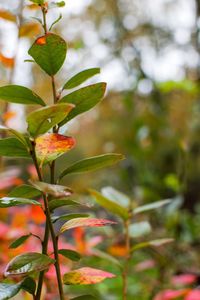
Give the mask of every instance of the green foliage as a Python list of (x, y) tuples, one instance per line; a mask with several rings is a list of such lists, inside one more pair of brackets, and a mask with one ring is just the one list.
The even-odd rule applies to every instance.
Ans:
[(41, 192), (36, 189), (33, 187), (29, 185), (26, 184), (18, 186), (11, 191), (8, 195), (10, 197), (14, 197), (29, 198), (27, 199), (36, 197), (41, 196)]
[(73, 200), (66, 198), (60, 198), (62, 199), (58, 198), (60, 199), (54, 199), (49, 202), (49, 207), (50, 211), (53, 211), (58, 208), (65, 206), (76, 206), (81, 204)]
[(24, 198), (10, 197), (2, 197), (4, 198), (0, 198), (0, 208), (4, 208), (16, 206), (23, 205), (28, 205), (26, 204), (33, 205), (41, 206), (41, 203), (35, 200), (28, 199)]
[(65, 83), (63, 89), (72, 89), (78, 86), (84, 82), (88, 79), (94, 76), (95, 75), (100, 73), (100, 68), (91, 68), (78, 73)]
[(69, 259), (73, 261), (79, 261), (81, 258), (80, 254), (78, 252), (68, 249), (60, 249), (59, 248), (58, 253)]
[(50, 33), (38, 38), (31, 47), (28, 52), (29, 54), (35, 61), (49, 76), (53, 76), (54, 75), (59, 71), (63, 64), (64, 63), (67, 51), (67, 46), (65, 42), (60, 36)]
[(9, 248), (16, 248), (22, 245), (31, 235), (32, 234), (30, 234), (22, 236), (16, 240), (12, 243), (10, 244)]
[(3, 300), (9, 299), (13, 297), (20, 291), (22, 284), (21, 282), (17, 283), (0, 283), (0, 299)]
[(0, 139), (0, 155), (2, 156), (13, 157), (17, 157), (30, 158), (30, 155), (27, 150), (25, 146), (17, 139), (13, 137), (8, 138)]
[(0, 99), (8, 102), (15, 103), (30, 105), (30, 104), (35, 105), (40, 105), (45, 106), (45, 104), (41, 98), (39, 96), (29, 89), (23, 86), (15, 85), (10, 85), (6, 86), (0, 87)]

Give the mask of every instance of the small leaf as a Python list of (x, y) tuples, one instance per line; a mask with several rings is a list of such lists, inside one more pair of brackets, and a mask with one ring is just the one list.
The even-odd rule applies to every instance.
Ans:
[(36, 142), (36, 147), (35, 147), (37, 159), (43, 164), (43, 163), (47, 163), (52, 161), (56, 159), (74, 147), (75, 143), (75, 139), (72, 137), (62, 135), (55, 133), (50, 133), (38, 137), (35, 142)]
[(165, 200), (157, 201), (149, 204), (138, 207), (134, 209), (133, 213), (136, 214), (151, 210), (156, 209), (157, 209), (172, 202), (172, 200), (171, 199), (167, 199)]
[(144, 242), (137, 244), (131, 248), (131, 252), (135, 252), (134, 251), (149, 247), (159, 247), (166, 244), (170, 243), (174, 241), (174, 239), (173, 239), (167, 238), (169, 239), (161, 239), (155, 240)]
[(63, 171), (59, 177), (59, 179), (61, 179), (65, 176), (69, 174), (76, 174), (85, 173), (90, 171), (94, 171), (102, 168), (110, 166), (124, 159), (124, 156), (120, 154), (110, 153), (108, 154), (107, 154), (96, 156), (81, 160), (68, 167), (68, 168)]
[(2, 197), (4, 198), (0, 198), (0, 208), (4, 208), (16, 206), (23, 205), (28, 205), (26, 204), (35, 205), (41, 206), (41, 203), (35, 200), (28, 199), (24, 198), (10, 197)]
[(130, 204), (131, 199), (128, 196), (117, 190), (112, 187), (108, 187), (103, 187), (101, 191), (103, 195), (104, 196), (114, 202), (126, 208), (128, 208)]
[(0, 131), (7, 131), (15, 136), (28, 150), (28, 145), (26, 139), (23, 134), (11, 128), (5, 127), (7, 126), (0, 125)]
[(71, 110), (74, 106), (70, 104), (61, 104), (57, 105), (54, 105), (37, 110), (34, 111), (28, 115), (27, 120), (28, 126), (28, 130), (33, 137), (46, 133), (46, 132), (57, 124), (66, 117)]
[(0, 300), (5, 300), (9, 299), (13, 297), (20, 291), (22, 283), (20, 282), (18, 283), (0, 283)]
[[(49, 31), (51, 31), (54, 25), (58, 23), (62, 18), (62, 14), (60, 14), (58, 18), (52, 23), (49, 29)], [(52, 4), (52, 3), (51, 2), (51, 4)], [(56, 2), (56, 4), (57, 4), (57, 3)]]
[(129, 227), (129, 231), (130, 237), (134, 238), (138, 238), (142, 236), (150, 233), (152, 229), (151, 230), (151, 226), (149, 222), (145, 221), (140, 221), (142, 222), (138, 222), (130, 225)]
[(33, 58), (38, 65), (49, 75), (51, 76), (56, 74), (62, 66), (65, 60), (67, 50), (67, 46), (64, 40), (59, 36), (51, 33), (47, 33), (47, 34), (38, 38), (31, 47), (28, 52)]
[(9, 248), (14, 249), (12, 248), (16, 248), (23, 244), (31, 235), (31, 234), (27, 235), (22, 236), (16, 240), (12, 243), (10, 244)]
[(27, 277), (23, 282), (21, 288), (26, 291), (32, 295), (35, 295), (36, 285), (35, 281), (30, 277)]
[(99, 83), (91, 85), (90, 85), (75, 91), (63, 97), (60, 101), (62, 103), (71, 103), (75, 105), (75, 109), (71, 112), (69, 114), (60, 124), (60, 126), (64, 125), (64, 124), (72, 119), (78, 115), (83, 113), (91, 109), (92, 108), (102, 100), (104, 96), (106, 88), (106, 83)]
[(116, 224), (117, 223), (109, 220), (104, 219), (88, 218), (76, 218), (78, 219), (74, 219), (67, 221), (62, 227), (61, 226), (60, 233), (62, 233), (70, 229), (76, 228), (79, 227), (99, 227), (106, 226), (114, 224)]
[(90, 295), (84, 295), (70, 299), (73, 300), (100, 300), (98, 299), (97, 298)]
[(71, 196), (72, 192), (73, 193), (71, 189), (65, 186), (59, 185), (49, 184), (44, 182), (38, 181), (30, 181), (32, 180), (28, 181), (37, 189), (42, 192), (53, 196), (56, 197), (64, 197)]
[(0, 156), (13, 157), (17, 157), (30, 158), (30, 155), (25, 146), (17, 139), (13, 137), (8, 138), (0, 139)]
[(39, 5), (43, 5), (45, 2), (45, 0), (30, 0), (31, 2)]
[(90, 194), (91, 194), (96, 202), (100, 205), (106, 209), (110, 212), (119, 216), (123, 219), (126, 220), (129, 218), (128, 210), (126, 209), (122, 206), (118, 204), (103, 196), (103, 195), (96, 191), (92, 189), (89, 189)]
[(100, 270), (87, 267), (82, 268), (78, 269), (65, 274), (63, 278), (63, 283), (67, 285), (84, 285), (100, 283), (101, 282), (107, 278), (114, 278), (115, 276), (114, 274), (110, 273)]
[(9, 102), (14, 103), (25, 104), (30, 105), (30, 104), (34, 105), (38, 104), (44, 106), (46, 105), (42, 99), (39, 96), (29, 89), (23, 86), (15, 85), (8, 85), (6, 86), (0, 87), (0, 99)]
[(49, 202), (49, 207), (50, 211), (52, 211), (58, 208), (65, 206), (70, 206), (79, 205), (81, 204), (77, 202), (69, 199), (54, 199)]
[(18, 186), (11, 191), (8, 195), (8, 197), (17, 197), (28, 198), (28, 199), (36, 197), (41, 196), (41, 192), (36, 189), (33, 187), (29, 185), (25, 185), (27, 184)]
[(47, 7), (51, 8), (60, 7), (64, 7), (65, 5), (65, 1), (62, 1), (58, 2), (53, 2), (49, 3), (49, 6)]
[(80, 214), (74, 213), (70, 214), (67, 214), (59, 216), (54, 216), (52, 217), (52, 221), (54, 222), (62, 220), (62, 221), (66, 220), (65, 221), (78, 218), (85, 218), (89, 217), (89, 214), (85, 214), (81, 213)]
[(78, 86), (84, 82), (88, 79), (94, 76), (95, 75), (100, 73), (100, 68), (90, 68), (92, 69), (88, 69), (81, 72), (72, 77), (69, 81), (66, 82), (63, 88), (64, 89), (70, 89), (74, 88)]
[(79, 261), (81, 258), (80, 254), (78, 252), (68, 249), (62, 249), (58, 250), (58, 253), (69, 259), (73, 261)]
[(25, 253), (17, 256), (12, 259), (8, 264), (4, 273), (5, 276), (30, 274), (33, 272), (39, 272), (46, 269), (52, 264), (56, 261), (52, 259), (46, 255), (34, 252), (29, 252), (31, 253)]
[(1, 18), (7, 21), (16, 22), (16, 16), (14, 15), (9, 11), (1, 9), (0, 12), (0, 20)]

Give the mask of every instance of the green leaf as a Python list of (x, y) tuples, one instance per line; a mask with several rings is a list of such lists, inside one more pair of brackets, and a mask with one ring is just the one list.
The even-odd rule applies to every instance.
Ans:
[(69, 259), (73, 261), (79, 261), (81, 258), (80, 254), (78, 252), (68, 249), (62, 249), (58, 250), (58, 253)]
[(69, 174), (76, 174), (85, 173), (90, 171), (94, 171), (102, 168), (110, 166), (124, 159), (124, 156), (120, 154), (110, 153), (108, 154), (107, 154), (96, 156), (81, 160), (77, 162), (70, 166), (61, 173), (59, 177), (59, 180), (63, 178), (65, 176)]
[(30, 234), (22, 236), (16, 240), (12, 243), (10, 244), (9, 248), (13, 249), (18, 247), (24, 243), (24, 242), (32, 235)]
[(106, 260), (110, 262), (115, 265), (116, 265), (121, 268), (122, 266), (121, 264), (116, 258), (109, 254), (98, 249), (93, 248), (92, 251), (93, 255)]
[(134, 238), (138, 238), (142, 236), (150, 233), (152, 229), (150, 223), (146, 221), (140, 221), (142, 222), (138, 222), (130, 225), (129, 227), (129, 231), (130, 237)]
[(99, 83), (91, 85), (90, 85), (75, 91), (63, 97), (59, 102), (64, 103), (70, 103), (75, 104), (76, 107), (75, 107), (73, 111), (69, 113), (69, 114), (60, 124), (60, 126), (64, 125), (64, 124), (72, 119), (78, 115), (83, 113), (91, 109), (92, 108), (102, 100), (104, 96), (106, 88), (106, 83)]
[(23, 86), (15, 85), (9, 85), (1, 87), (0, 88), (0, 99), (9, 102), (13, 103), (26, 104), (28, 105), (33, 104), (38, 104), (44, 106), (46, 105), (42, 99), (39, 96), (29, 89)]
[(103, 196), (103, 195), (96, 191), (92, 189), (89, 189), (90, 194), (91, 194), (96, 202), (100, 205), (106, 209), (110, 212), (121, 217), (122, 219), (127, 220), (129, 217), (128, 210), (123, 207), (120, 205)]
[(23, 282), (21, 288), (26, 291), (32, 295), (36, 294), (35, 293), (36, 288), (36, 284), (34, 280), (30, 277), (27, 277)]
[(22, 283), (20, 281), (19, 283), (15, 284), (17, 283), (0, 283), (0, 300), (5, 300), (9, 299), (13, 297), (20, 291)]
[(32, 205), (36, 205), (41, 206), (41, 203), (35, 200), (28, 199), (24, 198), (10, 197), (2, 197), (4, 198), (0, 198), (0, 208), (4, 208), (16, 206), (29, 204)]
[(84, 82), (88, 79), (94, 76), (95, 75), (100, 73), (100, 68), (90, 68), (92, 69), (88, 69), (81, 72), (72, 77), (69, 81), (66, 82), (63, 88), (64, 89), (70, 89), (74, 88), (78, 86)]
[(36, 4), (40, 5), (44, 4), (45, 0), (29, 0), (32, 2)]
[(81, 205), (81, 204), (75, 201), (71, 200), (67, 198), (65, 200), (65, 198), (63, 199), (54, 199), (49, 202), (49, 207), (50, 211), (52, 211), (60, 207), (67, 206)]
[(71, 214), (67, 214), (59, 216), (54, 216), (52, 217), (52, 221), (54, 222), (62, 220), (62, 221), (66, 220), (65, 221), (77, 218), (82, 218), (87, 217), (85, 218), (89, 217), (89, 214), (85, 214), (81, 213), (77, 214), (78, 213), (73, 213)]
[(41, 192), (36, 189), (33, 187), (29, 185), (23, 184), (25, 185), (21, 185), (14, 188), (8, 195), (8, 197), (17, 197), (28, 198), (28, 199), (36, 197), (41, 196)]
[(28, 115), (27, 120), (28, 126), (28, 130), (33, 137), (46, 133), (46, 132), (57, 124), (65, 118), (74, 106), (75, 105), (67, 104), (57, 104), (59, 105), (54, 105), (37, 110), (34, 111)]
[(149, 247), (159, 247), (172, 242), (175, 240), (170, 238), (166, 239), (165, 237), (165, 239), (161, 239), (149, 241), (143, 242), (135, 245), (131, 248), (131, 252), (135, 252), (134, 251)]
[(100, 300), (98, 299), (97, 298), (92, 296), (93, 295), (84, 295), (70, 299), (73, 300)]
[(112, 187), (103, 187), (101, 191), (103, 196), (104, 196), (114, 202), (126, 208), (128, 208), (130, 204), (131, 199), (128, 196), (117, 190)]
[(38, 38), (31, 47), (28, 52), (29, 54), (35, 61), (47, 74), (51, 76), (54, 75), (59, 71), (63, 64), (65, 60), (67, 50), (67, 46), (65, 41), (59, 36), (51, 33), (47, 33), (47, 34)]
[(133, 213), (136, 214), (145, 212), (151, 210), (157, 209), (172, 202), (172, 200), (171, 199), (167, 199), (165, 200), (157, 201), (149, 204), (138, 207), (134, 209)]
[(42, 192), (50, 195), (56, 197), (64, 197), (71, 196), (72, 192), (73, 193), (71, 189), (65, 186), (59, 185), (49, 184), (44, 182), (38, 181), (30, 181), (32, 180), (28, 181), (38, 190)]
[(39, 253), (33, 252), (29, 252), (31, 253), (25, 253), (17, 256), (12, 259), (8, 264), (4, 273), (5, 276), (30, 274), (33, 272), (39, 272), (46, 269), (52, 264), (56, 261), (52, 259), (46, 255)]
[(25, 146), (17, 139), (13, 137), (8, 138), (0, 139), (0, 156), (13, 157), (17, 157), (30, 158), (30, 155)]
[(28, 150), (28, 145), (26, 139), (23, 134), (11, 128), (6, 127), (2, 125), (0, 125), (0, 131), (7, 131), (15, 136)]
[[(54, 25), (59, 22), (62, 18), (62, 14), (60, 14), (58, 18), (52, 23), (49, 29), (49, 31), (51, 31)], [(57, 5), (59, 3), (51, 3), (51, 7), (52, 5), (53, 4)]]

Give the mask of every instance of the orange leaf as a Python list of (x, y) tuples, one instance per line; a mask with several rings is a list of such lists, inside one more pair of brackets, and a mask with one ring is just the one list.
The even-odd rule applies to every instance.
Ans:
[(8, 21), (16, 22), (16, 16), (11, 13), (11, 12), (4, 10), (0, 10), (0, 18), (4, 19)]
[(127, 249), (125, 245), (126, 244), (117, 244), (113, 245), (108, 248), (108, 252), (112, 255), (114, 256), (123, 257), (127, 255), (128, 254)]
[(56, 159), (56, 158), (60, 156), (74, 147), (75, 143), (75, 139), (71, 137), (66, 136), (55, 133), (50, 133), (38, 137), (36, 140), (36, 154), (38, 159), (43, 163), (49, 162)]
[(64, 284), (69, 285), (83, 285), (94, 284), (102, 282), (104, 279), (109, 278), (114, 278), (115, 276), (114, 274), (110, 273), (100, 270), (87, 267), (85, 267), (70, 272), (65, 274), (63, 278), (63, 280)]
[(2, 64), (3, 65), (8, 68), (13, 68), (14, 66), (14, 58), (10, 58), (6, 57), (1, 53), (0, 54), (0, 61)]
[(31, 37), (35, 35), (38, 35), (40, 33), (41, 29), (40, 25), (36, 23), (25, 23), (27, 24), (23, 24), (20, 28), (20, 32), (19, 33), (20, 37)]
[(37, 206), (39, 207), (37, 207), (33, 205), (32, 207), (31, 205), (31, 213), (30, 217), (34, 222), (35, 223), (39, 225), (39, 224), (43, 224), (45, 221), (45, 215), (41, 207)]

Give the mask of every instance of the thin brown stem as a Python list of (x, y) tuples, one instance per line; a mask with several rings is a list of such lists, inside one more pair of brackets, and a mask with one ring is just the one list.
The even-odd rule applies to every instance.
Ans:
[(123, 300), (127, 300), (128, 288), (128, 274), (130, 259), (130, 240), (129, 229), (130, 219), (129, 219), (124, 222), (125, 236), (126, 254), (123, 271), (122, 272), (122, 279), (123, 289), (122, 293), (123, 297)]

